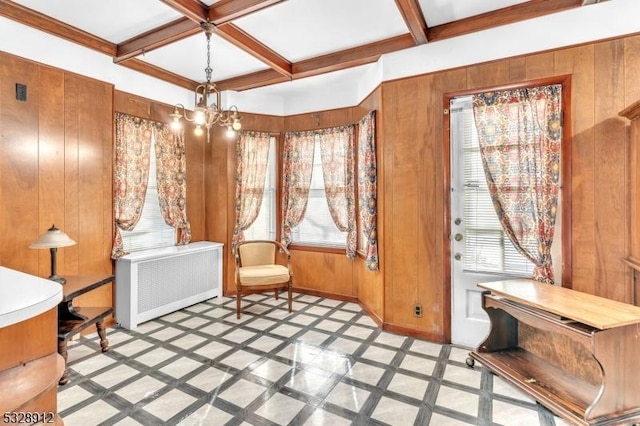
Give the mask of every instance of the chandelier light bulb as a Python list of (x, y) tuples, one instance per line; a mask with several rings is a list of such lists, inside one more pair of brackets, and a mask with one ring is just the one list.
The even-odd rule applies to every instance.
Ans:
[(194, 121), (197, 125), (201, 125), (205, 124), (206, 120), (205, 113), (203, 109), (201, 108), (196, 108), (194, 112)]
[(203, 130), (201, 125), (197, 125), (194, 130), (194, 134), (197, 136), (201, 136), (203, 134)]
[(232, 126), (227, 126), (226, 136), (230, 138), (235, 136), (235, 132), (236, 133)]
[(181, 130), (182, 126), (179, 119), (174, 118), (171, 122), (170, 125), (170, 129), (173, 131), (177, 131)]
[(233, 130), (238, 131), (240, 130), (242, 126), (240, 121), (238, 118), (234, 118), (232, 126)]

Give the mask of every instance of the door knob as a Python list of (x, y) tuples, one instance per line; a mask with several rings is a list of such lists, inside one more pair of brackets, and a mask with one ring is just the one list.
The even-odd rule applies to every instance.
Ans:
[(456, 225), (460, 225), (462, 223), (462, 219), (461, 218), (457, 218), (454, 220), (454, 224)]
[(454, 237), (455, 240), (457, 241), (461, 241), (463, 239), (463, 235), (461, 233), (457, 233)]
[(454, 256), (454, 259), (459, 261), (460, 259), (461, 261), (462, 255), (460, 253), (456, 253)]

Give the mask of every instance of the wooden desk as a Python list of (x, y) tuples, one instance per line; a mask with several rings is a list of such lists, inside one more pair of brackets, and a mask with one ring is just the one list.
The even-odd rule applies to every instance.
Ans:
[(640, 307), (530, 280), (522, 279), (479, 284), (478, 286), (487, 290), (483, 295), (483, 308), (489, 316), (491, 323), (490, 333), (475, 351), (471, 353), (467, 363), (472, 367), (475, 360), (520, 389), (556, 414), (574, 424), (585, 425), (603, 425), (634, 424), (640, 420), (640, 372), (637, 367), (640, 351)]
[(58, 307), (58, 353), (64, 358), (65, 364), (65, 368), (64, 373), (59, 382), (62, 386), (68, 382), (68, 369), (66, 368), (67, 356), (67, 343), (70, 338), (95, 323), (100, 339), (100, 343), (102, 352), (106, 352), (109, 348), (103, 323), (104, 318), (113, 313), (113, 307), (77, 307), (73, 306), (73, 299), (81, 295), (96, 289), (106, 284), (114, 282), (115, 275), (103, 276), (97, 276), (82, 275), (78, 276), (65, 276), (67, 282), (63, 286), (63, 298)]

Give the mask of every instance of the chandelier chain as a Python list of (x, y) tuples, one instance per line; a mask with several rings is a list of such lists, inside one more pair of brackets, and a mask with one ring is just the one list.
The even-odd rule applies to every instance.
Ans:
[(211, 34), (208, 30), (206, 33), (207, 41), (207, 66), (205, 69), (207, 83), (210, 83), (212, 79), (212, 69), (210, 65), (210, 44)]

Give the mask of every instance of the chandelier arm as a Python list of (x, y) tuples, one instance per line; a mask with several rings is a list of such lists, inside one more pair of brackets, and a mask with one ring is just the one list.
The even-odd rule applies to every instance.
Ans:
[(179, 104), (174, 105), (174, 112), (170, 115), (173, 117), (177, 117), (182, 118), (189, 122), (193, 122), (194, 118), (192, 117), (190, 118), (186, 109), (184, 105), (179, 103)]

